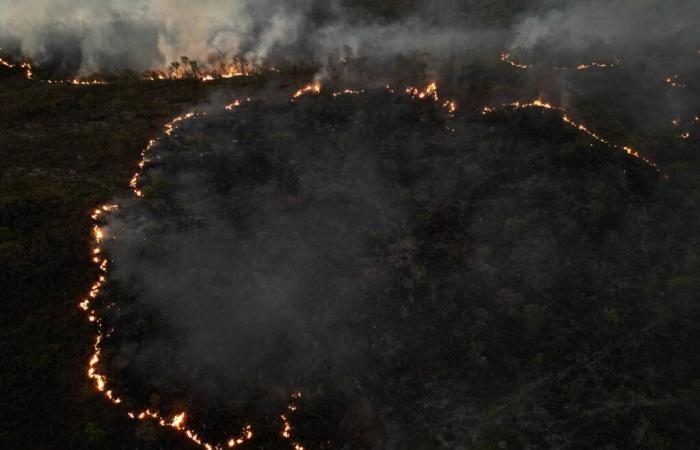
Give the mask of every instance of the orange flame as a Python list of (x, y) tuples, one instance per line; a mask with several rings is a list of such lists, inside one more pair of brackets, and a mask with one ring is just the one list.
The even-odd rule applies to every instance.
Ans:
[(320, 94), (322, 88), (320, 83), (314, 83), (306, 86), (296, 91), (291, 99), (295, 99), (310, 93), (316, 95)]
[[(562, 121), (567, 124), (586, 134), (597, 141), (612, 148), (620, 150), (637, 159), (660, 172), (658, 165), (654, 162), (641, 154), (636, 150), (628, 146), (614, 144), (592, 131), (584, 125), (576, 122), (569, 117), (568, 113), (564, 108), (556, 106), (538, 99), (525, 103), (517, 102), (502, 105), (502, 107), (509, 107), (516, 110), (530, 108), (537, 108), (551, 110), (556, 110), (560, 112)], [(485, 106), (482, 110), (482, 115), (486, 115), (492, 113), (499, 108), (491, 106)]]
[[(436, 102), (440, 103), (441, 107), (447, 110), (451, 116), (457, 109), (457, 103), (453, 100), (445, 100), (441, 101), (436, 82), (431, 82), (422, 90), (418, 88), (410, 86), (405, 89), (405, 93), (419, 100), (430, 99)], [(387, 86), (388, 90), (393, 93), (393, 91)]]
[[(572, 70), (583, 71), (596, 68), (601, 69), (608, 69), (617, 67), (619, 60), (616, 60), (616, 63), (603, 63), (594, 61), (589, 63), (582, 63), (575, 66), (553, 66), (552, 69), (558, 71), (567, 71)], [(532, 69), (536, 67), (535, 65), (519, 62), (513, 59), (511, 54), (508, 51), (501, 54), (500, 60), (516, 68), (523, 70)]]
[[(114, 405), (122, 405), (122, 399), (109, 388), (109, 379), (106, 374), (99, 371), (102, 352), (101, 344), (105, 336), (102, 321), (95, 310), (90, 308), (92, 301), (98, 298), (101, 290), (107, 281), (107, 270), (108, 260), (94, 257), (93, 261), (97, 264), (101, 272), (96, 281), (91, 287), (87, 297), (79, 302), (79, 307), (86, 312), (89, 321), (96, 324), (97, 332), (92, 352), (88, 361), (87, 376), (94, 384), (96, 391), (101, 393)], [(221, 450), (225, 447), (232, 448), (253, 439), (254, 435), (252, 425), (246, 425), (238, 436), (234, 436), (227, 439), (224, 444), (215, 444), (204, 441), (196, 431), (186, 426), (187, 415), (184, 411), (174, 415), (168, 421), (160, 412), (149, 409), (138, 411), (126, 411), (127, 416), (134, 420), (152, 420), (160, 426), (172, 428), (196, 445), (207, 450)], [(106, 236), (100, 225), (102, 218), (108, 213), (117, 209), (119, 205), (105, 205), (92, 211), (90, 216), (95, 221), (92, 232), (94, 245), (91, 251), (91, 255), (101, 255), (103, 251), (100, 245)], [(190, 113), (177, 117), (164, 126), (164, 133), (168, 136), (173, 134), (181, 122), (206, 113)], [(155, 145), (158, 139), (152, 139), (141, 153), (141, 159), (138, 164), (139, 170), (143, 170), (147, 161), (147, 155)], [(137, 197), (143, 196), (137, 185), (141, 173), (137, 171), (132, 178), (131, 187)], [(303, 450), (303, 446), (294, 441), (293, 448)], [(292, 393), (292, 398), (297, 399), (301, 397), (301, 392)], [(240, 100), (232, 103), (240, 106)], [(296, 410), (296, 406), (292, 409), (290, 405), (290, 411)]]

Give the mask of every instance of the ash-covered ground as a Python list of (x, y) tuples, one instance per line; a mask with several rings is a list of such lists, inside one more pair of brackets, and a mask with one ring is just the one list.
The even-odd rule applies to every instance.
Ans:
[[(250, 423), (257, 433), (251, 448), (290, 448), (280, 432), (290, 393), (302, 390), (304, 396), (292, 418), (294, 441), (312, 449), (593, 448), (614, 443), (624, 448), (663, 437), (668, 442), (690, 442), (698, 436), (683, 420), (669, 428), (677, 414), (697, 414), (696, 407), (676, 387), (692, 385), (700, 362), (691, 350), (698, 331), (679, 329), (669, 313), (686, 307), (694, 289), (677, 280), (671, 285), (663, 262), (696, 245), (690, 207), (655, 169), (564, 124), (556, 111), (502, 111), (486, 116), (459, 114), (452, 118), (438, 104), (378, 90), (359, 95), (306, 95), (294, 101), (251, 101), (232, 111), (213, 112), (185, 123), (154, 147), (140, 187), (145, 197), (128, 201), (110, 218), (107, 250), (113, 262), (107, 294), (116, 304), (102, 312), (107, 329), (114, 329), (105, 343), (103, 368), (127, 403), (173, 413), (185, 410), (203, 437), (216, 441)], [(659, 355), (674, 353), (673, 365)]]

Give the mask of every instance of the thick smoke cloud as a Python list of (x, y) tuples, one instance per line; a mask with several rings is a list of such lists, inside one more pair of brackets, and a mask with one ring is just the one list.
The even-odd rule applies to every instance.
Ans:
[(143, 70), (160, 68), (184, 55), (205, 62), (213, 58), (222, 59), (246, 55), (254, 59), (265, 58), (274, 46), (295, 44), (298, 40), (302, 22), (312, 5), (311, 1), (301, 0), (286, 2), (235, 0), (237, 1), (209, 0), (194, 3), (182, 0), (131, 0), (109, 1), (38, 0), (30, 3), (4, 0), (0, 3), (0, 39), (14, 46), (21, 54), (41, 63), (55, 63), (63, 58), (68, 59), (83, 72), (122, 69)]
[(497, 35), (493, 28), (467, 20), (466, 6), (449, 5), (439, 9), (434, 3), (420, 4), (413, 2), (398, 14), (380, 17), (371, 14), (383, 12), (381, 7), (368, 7), (340, 1), (299, 0), (280, 2), (269, 0), (205, 0), (194, 3), (181, 0), (130, 0), (106, 1), (36, 0), (29, 5), (11, 0), (0, 0), (0, 42), (5, 49), (42, 65), (67, 71), (71, 70), (85, 74), (100, 71), (162, 69), (184, 55), (203, 64), (230, 60), (235, 56), (245, 57), (253, 63), (324, 65), (343, 56), (359, 55), (390, 56), (403, 53), (425, 53), (437, 58), (483, 47), (488, 44), (498, 48), (493, 42)]
[[(376, 80), (396, 56), (407, 57), (424, 63), (424, 76), (449, 78), (454, 65), (496, 61), (501, 51), (508, 50), (521, 60), (542, 67), (574, 65), (593, 61), (606, 62), (620, 61), (628, 67), (639, 65), (641, 76), (655, 79), (698, 66), (697, 44), (700, 25), (700, 5), (692, 0), (608, 1), (587, 1), (583, 2), (534, 0), (502, 5), (457, 1), (402, 2), (391, 7), (348, 1), (299, 0), (280, 2), (269, 0), (205, 0), (194, 3), (181, 0), (126, 0), (112, 1), (34, 0), (28, 3), (9, 0), (0, 0), (0, 45), (4, 52), (31, 59), (36, 65), (64, 74), (103, 72), (162, 70), (182, 56), (197, 60), (201, 67), (230, 61), (235, 57), (243, 57), (255, 65), (320, 67), (322, 75), (350, 75), (363, 81)], [(353, 70), (341, 62), (354, 58), (367, 62)]]
[(525, 17), (515, 25), (509, 47), (513, 50), (523, 52), (524, 56), (534, 58), (534, 62), (541, 62), (541, 58), (549, 58), (564, 64), (575, 60), (581, 61), (619, 58), (628, 63), (655, 63), (667, 65), (677, 59), (687, 62), (693, 59), (697, 60), (698, 40), (700, 36), (700, 3), (693, 1), (682, 0), (668, 1), (597, 1), (571, 2), (564, 8), (550, 10), (542, 14)]
[[(519, 69), (527, 79), (521, 80), (531, 98), (541, 96), (580, 114), (586, 104), (598, 106), (605, 103), (610, 96), (611, 86), (616, 86), (615, 100), (621, 113), (612, 120), (622, 120), (630, 127), (642, 129), (659, 129), (677, 119), (683, 122), (697, 115), (700, 98), (700, 91), (696, 82), (700, 73), (700, 2), (684, 0), (662, 1), (596, 1), (569, 2), (564, 5), (521, 17), (511, 28), (505, 49), (516, 62), (531, 66), (528, 70)], [(574, 70), (579, 64), (590, 64), (595, 62), (615, 66), (607, 69), (594, 68), (581, 72)], [(593, 111), (587, 111), (586, 121), (590, 122)]]

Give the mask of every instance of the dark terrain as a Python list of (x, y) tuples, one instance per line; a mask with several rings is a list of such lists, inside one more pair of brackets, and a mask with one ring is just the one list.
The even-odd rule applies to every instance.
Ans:
[[(493, 55), (452, 63), (440, 86), (461, 105), (453, 119), (434, 103), (373, 90), (362, 96), (307, 96), (289, 104), (290, 94), (310, 80), (314, 71), (204, 83), (193, 80), (146, 82), (120, 80), (105, 86), (46, 85), (0, 66), (0, 405), (0, 447), (22, 449), (195, 449), (188, 441), (151, 422), (134, 422), (98, 394), (85, 374), (96, 331), (78, 306), (98, 274), (90, 260), (92, 209), (130, 197), (129, 181), (148, 139), (161, 135), (165, 123), (184, 112), (248, 96), (261, 99), (236, 111), (193, 120), (156, 148), (164, 158), (149, 165), (142, 187), (146, 197), (115, 216), (126, 233), (146, 233), (149, 244), (111, 250), (129, 263), (135, 251), (141, 263), (171, 269), (176, 256), (199, 250), (197, 264), (161, 274), (178, 302), (169, 314), (158, 291), (126, 263), (105, 293), (123, 309), (105, 316), (118, 331), (106, 346), (105, 370), (134, 405), (174, 412), (187, 407), (195, 426), (213, 440), (251, 420), (260, 436), (244, 448), (290, 448), (280, 437), (278, 414), (293, 389), (305, 391), (293, 421), (295, 436), (309, 449), (606, 449), (700, 449), (700, 303), (700, 143), (693, 115), (700, 113), (700, 91), (689, 81), (686, 89), (670, 89), (654, 64), (635, 63), (610, 70), (558, 73), (545, 61), (534, 70), (516, 70)], [(481, 107), (537, 98), (565, 105), (573, 117), (616, 144), (630, 145), (659, 164), (660, 172), (565, 125), (556, 111), (502, 109), (482, 116)], [(524, 2), (496, 1), (471, 14), (475, 1), (465, 2), (459, 17), (485, 23), (505, 23), (528, 2), (546, 10), (556, 0)], [(358, 17), (402, 18), (415, 2), (357, 2)], [(289, 292), (289, 306), (263, 320), (238, 313), (259, 307), (255, 300)], [(201, 335), (180, 326), (193, 298), (205, 308)], [(428, 72), (424, 64), (398, 57), (391, 69), (398, 75)], [(133, 349), (164, 341), (174, 345), (156, 357)], [(222, 336), (239, 345), (245, 362), (217, 346)], [(693, 137), (682, 141), (670, 120), (678, 115)], [(358, 74), (381, 72), (383, 67), (357, 61)], [(192, 235), (202, 239), (184, 250), (179, 237)], [(223, 268), (206, 259), (209, 250), (229, 264)], [(680, 75), (683, 80), (696, 80), (697, 64)], [(129, 227), (145, 216), (152, 228)], [(242, 284), (249, 297), (231, 295)], [(199, 358), (182, 358), (180, 346)], [(228, 235), (212, 241), (220, 226)]]
[[(76, 302), (86, 294), (95, 277), (94, 267), (90, 263), (90, 210), (126, 193), (141, 150), (150, 139), (161, 133), (163, 124), (222, 89), (220, 85), (193, 83), (138, 83), (109, 86), (51, 86), (14, 77), (0, 79), (0, 125), (2, 136), (0, 143), (0, 291), (3, 299), (0, 331), (3, 362), (0, 380), (2, 403), (0, 441), (7, 448), (134, 448), (137, 429), (96, 395), (85, 376), (87, 359), (94, 332)], [(238, 93), (242, 86), (260, 84), (258, 80), (245, 78), (226, 84)]]
[(177, 412), (185, 404), (207, 436), (220, 440), (231, 424), (254, 423), (262, 448), (287, 448), (275, 440), (286, 393), (301, 388), (306, 394), (294, 421), (296, 437), (312, 448), (544, 448), (678, 448), (699, 438), (690, 418), (699, 416), (696, 407), (698, 359), (691, 350), (698, 337), (694, 302), (697, 238), (691, 205), (653, 168), (563, 125), (556, 112), (501, 112), (485, 118), (450, 117), (431, 101), (421, 102), (379, 91), (357, 96), (306, 96), (293, 103), (247, 103), (237, 112), (191, 120), (157, 147), (143, 184), (145, 201), (127, 204), (113, 225), (118, 240), (107, 247), (115, 259), (116, 286), (109, 292), (122, 306), (108, 325), (118, 330), (106, 345), (119, 392), (148, 401), (144, 406)]

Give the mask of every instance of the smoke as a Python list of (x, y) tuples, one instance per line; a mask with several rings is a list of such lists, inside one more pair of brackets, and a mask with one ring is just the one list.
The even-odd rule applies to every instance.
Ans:
[[(191, 122), (155, 148), (143, 187), (147, 200), (128, 201), (108, 225), (115, 239), (107, 247), (114, 260), (113, 293), (119, 297), (119, 309), (108, 314), (115, 344), (112, 372), (115, 380), (134, 380), (157, 392), (184, 396), (188, 408), (231, 411), (236, 404), (253, 405), (267, 416), (280, 413), (263, 400), (274, 392), (307, 387), (327, 401), (341, 389), (341, 405), (351, 399), (375, 358), (382, 357), (391, 330), (380, 326), (376, 312), (391, 313), (382, 300), (395, 281), (383, 262), (381, 242), (401, 236), (407, 206), (382, 179), (381, 151), (395, 144), (393, 135), (375, 135), (370, 145), (358, 145), (378, 118), (386, 119), (387, 109), (356, 109), (344, 99), (326, 100), (323, 107), (329, 114), (333, 105), (344, 105), (343, 112), (326, 115), (311, 105), (272, 102), (268, 105), (246, 105), (240, 113), (221, 115)], [(405, 149), (416, 146), (418, 129), (400, 138)], [(333, 428), (343, 417), (334, 417)]]
[(137, 0), (105, 1), (39, 0), (31, 2), (31, 6), (10, 0), (3, 0), (0, 4), (0, 40), (12, 44), (17, 51), (41, 65), (55, 63), (64, 59), (69, 60), (83, 73), (104, 70), (126, 69), (135, 70), (159, 69), (183, 55), (204, 62), (214, 59), (228, 59), (237, 55), (259, 59), (266, 58), (271, 49), (277, 45), (292, 45), (297, 42), (302, 19), (311, 6), (311, 1), (297, 0), (292, 2), (207, 0), (195, 3), (182, 0)]
[(427, 53), (444, 58), (446, 54), (484, 45), (495, 36), (480, 33), (482, 25), (461, 23), (443, 9), (438, 12), (432, 3), (402, 10), (401, 14), (385, 19), (367, 12), (367, 7), (353, 6), (352, 2), (305, 0), (278, 2), (270, 0), (206, 0), (195, 3), (182, 0), (131, 0), (109, 1), (35, 0), (29, 4), (3, 0), (0, 4), (0, 41), (5, 49), (32, 60), (39, 66), (76, 71), (85, 74), (100, 71), (163, 69), (171, 62), (185, 56), (204, 64), (230, 60), (235, 56), (244, 57), (253, 63), (320, 65), (344, 52), (392, 55), (403, 53)]
[[(599, 329), (593, 318), (627, 286), (643, 286), (647, 215), (629, 188), (653, 179), (654, 173), (610, 157), (610, 148), (584, 148), (588, 159), (570, 154), (577, 142), (558, 117), (541, 125), (541, 116), (521, 121), (536, 138), (532, 143), (504, 124), (445, 123), (444, 112), (418, 107), (374, 93), (363, 104), (353, 105), (354, 97), (256, 106), (240, 115), (195, 121), (156, 148), (143, 185), (146, 199), (127, 203), (108, 225), (115, 239), (106, 248), (114, 262), (110, 290), (120, 301), (106, 322), (114, 328), (109, 371), (120, 391), (140, 400), (155, 392), (184, 397), (181, 403), (244, 415), (237, 404), (256, 404), (271, 391), (310, 387), (309, 397), (329, 408), (320, 441), (340, 430), (346, 440), (380, 448), (401, 448), (417, 434), (411, 429), (448, 429), (451, 445), (469, 440), (469, 424), (479, 425), (497, 398), (517, 393), (517, 377), (539, 374), (530, 361), (545, 365), (539, 348), (519, 354), (522, 337), (546, 332), (545, 313), (572, 327), (570, 342)], [(689, 110), (659, 88), (668, 74), (697, 75), (700, 5), (692, 1), (566, 2), (533, 14), (527, 1), (497, 22), (480, 15), (476, 2), (430, 2), (392, 14), (339, 1), (207, 0), (31, 1), (0, 0), (0, 39), (11, 50), (64, 73), (160, 69), (184, 55), (209, 65), (241, 56), (256, 64), (320, 65), (318, 78), (354, 80), (364, 87), (407, 78), (440, 77), (462, 94), (490, 86), (494, 98), (556, 96), (568, 107), (573, 98), (610, 94), (611, 85), (628, 87), (633, 76), (635, 93), (618, 97), (634, 121), (658, 123), (664, 101), (667, 109)], [(609, 72), (555, 71), (551, 68), (602, 60), (621, 67)], [(493, 65), (504, 48), (535, 68), (526, 71)], [(557, 302), (560, 291), (579, 299), (579, 311)], [(564, 150), (541, 139), (552, 135), (567, 142)], [(651, 107), (638, 114), (650, 91), (656, 93)], [(573, 271), (584, 288), (570, 287)], [(543, 424), (552, 417), (538, 409)], [(587, 301), (600, 292), (600, 304)], [(261, 415), (278, 414), (273, 407)]]
[(559, 58), (559, 63), (579, 61), (620, 58), (626, 64), (646, 63), (667, 65), (679, 59), (686, 62), (697, 58), (700, 18), (700, 4), (694, 1), (684, 0), (662, 1), (622, 1), (612, 2), (596, 0), (581, 2), (569, 2), (566, 7), (553, 9), (542, 14), (525, 17), (515, 25), (509, 49), (521, 52), (535, 63), (550, 62)]
[(12, 0), (0, 0), (0, 42), (4, 47), (41, 65), (76, 70), (83, 74), (99, 71), (162, 69), (184, 55), (203, 64), (230, 60), (236, 56), (248, 58), (252, 63), (323, 65), (337, 62), (339, 57), (372, 55), (384, 58), (401, 54), (426, 55), (435, 62), (457, 55), (468, 60), (478, 59), (499, 48), (517, 50), (522, 57), (538, 62), (579, 63), (588, 59), (624, 58), (631, 62), (656, 60), (666, 63), (670, 55), (697, 45), (700, 6), (691, 0), (548, 2), (532, 0), (510, 8), (505, 14), (502, 9), (474, 2), (402, 2), (392, 7), (368, 6), (358, 2), (305, 0), (278, 2), (271, 0), (207, 0), (194, 3), (183, 0), (130, 0), (108, 1), (68, 0), (34, 0), (20, 3)]
[[(523, 337), (542, 332), (545, 310), (557, 315), (552, 324), (565, 323), (571, 341), (590, 330), (600, 304), (582, 301), (571, 307), (561, 302), (592, 290), (611, 302), (616, 300), (616, 276), (640, 286), (649, 221), (640, 197), (629, 185), (654, 185), (657, 173), (607, 146), (591, 145), (553, 114), (548, 118), (536, 113), (516, 125), (496, 119), (487, 125), (464, 117), (449, 119), (437, 102), (417, 100), (381, 90), (359, 95), (307, 95), (294, 102), (246, 102), (239, 110), (192, 120), (156, 145), (139, 187), (145, 197), (125, 203), (109, 221), (107, 250), (111, 260), (109, 291), (117, 306), (105, 309), (105, 328), (112, 330), (104, 345), (112, 389), (140, 405), (170, 412), (172, 402), (187, 410), (207, 434), (252, 420), (257, 430), (281, 412), (277, 393), (303, 389), (306, 402), (295, 425), (305, 434), (304, 444), (315, 448), (328, 441), (357, 448), (400, 449), (420, 440), (429, 448), (452, 448), (468, 442), (500, 400), (518, 393), (517, 380), (542, 369), (529, 367), (536, 355), (522, 352)], [(581, 214), (579, 206), (589, 199), (591, 185), (603, 204), (594, 215)], [(582, 280), (579, 292), (570, 282), (573, 268)], [(604, 232), (617, 236), (609, 242), (596, 240)], [(532, 323), (520, 319), (524, 309)]]
[[(691, 117), (700, 96), (693, 82), (700, 70), (700, 4), (691, 0), (599, 1), (559, 1), (531, 0), (508, 6), (472, 1), (395, 2), (387, 5), (370, 2), (303, 0), (280, 2), (269, 0), (205, 0), (194, 3), (181, 0), (132, 0), (108, 1), (34, 0), (28, 3), (0, 0), (0, 47), (19, 58), (26, 57), (53, 76), (167, 69), (170, 63), (184, 56), (197, 61), (199, 68), (216, 70), (222, 65), (242, 58), (255, 68), (274, 67), (317, 69), (316, 81), (372, 86), (411, 80), (438, 79), (455, 93), (470, 93), (466, 101), (497, 102), (544, 96), (568, 108), (577, 108), (580, 101), (607, 89), (605, 82), (596, 83), (596, 67), (585, 80), (572, 71), (556, 71), (551, 69), (593, 63), (614, 64), (616, 69), (606, 76), (635, 91), (624, 96), (624, 109), (662, 112), (664, 116)], [(503, 50), (509, 51), (515, 59), (535, 68), (517, 79), (492, 72)], [(488, 67), (493, 93), (486, 93), (483, 84), (468, 72), (474, 64)], [(658, 85), (674, 75), (689, 88), (683, 93), (667, 92)], [(659, 121), (659, 115), (637, 114), (630, 121), (645, 128)]]
[[(569, 2), (563, 5), (523, 16), (512, 24), (506, 48), (513, 60), (530, 68), (513, 70), (521, 72), (515, 95), (522, 99), (542, 97), (573, 111), (587, 122), (597, 120), (605, 126), (623, 122), (626, 129), (657, 130), (668, 128), (672, 120), (688, 123), (700, 106), (700, 88), (695, 81), (700, 73), (700, 9), (698, 2), (685, 0), (661, 1), (592, 1)], [(617, 105), (613, 108), (600, 108), (610, 101), (611, 95)], [(614, 113), (610, 118), (595, 117), (601, 111)], [(603, 133), (613, 137), (615, 131), (602, 128)], [(586, 71), (575, 70), (580, 65), (590, 65)], [(603, 64), (608, 67), (596, 67), (593, 63)], [(676, 82), (673, 86), (668, 80)]]

